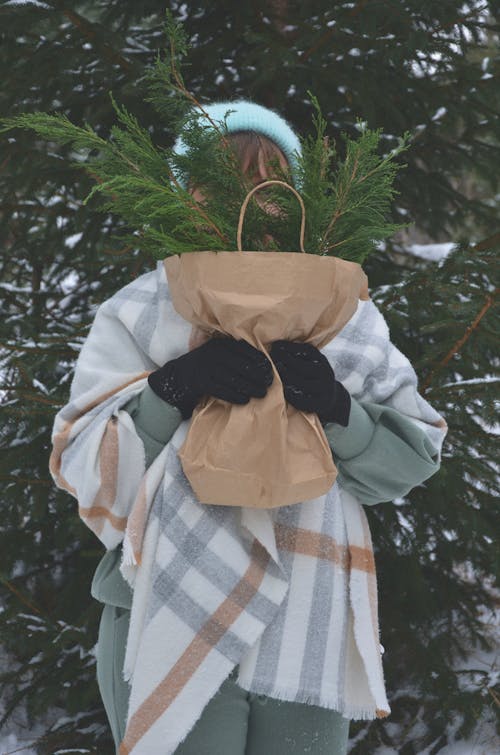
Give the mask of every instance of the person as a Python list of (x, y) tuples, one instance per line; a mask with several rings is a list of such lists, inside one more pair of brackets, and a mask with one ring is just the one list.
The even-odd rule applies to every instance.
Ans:
[[(441, 444), (447, 429), (443, 421), (416, 391), (416, 376), (408, 361), (404, 361), (405, 384), (401, 386), (402, 402), (391, 401), (389, 391), (377, 401), (359, 400), (349, 388), (349, 358), (342, 367), (345, 377), (339, 381), (337, 367), (323, 352), (309, 344), (277, 341), (269, 352), (282, 380), (285, 399), (299, 410), (318, 413), (339, 472), (335, 485), (356, 498), (360, 505), (373, 505), (403, 495), (439, 470)], [(246, 690), (238, 684), (238, 663), (205, 706), (186, 737), (176, 746), (175, 755), (300, 755), (343, 755), (348, 751), (349, 719), (333, 706), (288, 699)], [(274, 375), (267, 357), (248, 343), (228, 338), (213, 338), (148, 369), (144, 387), (119, 408), (131, 418), (135, 432), (143, 445), (146, 469), (150, 469), (183, 422), (188, 422), (198, 402), (207, 394), (239, 405), (265, 396)], [(95, 573), (91, 588), (92, 597), (104, 604), (96, 650), (98, 684), (117, 750), (124, 739), (130, 688), (123, 675), (133, 591), (121, 573), (122, 549), (120, 544), (104, 553)], [(238, 101), (213, 104), (205, 108), (214, 121), (226, 119), (228, 138), (243, 172), (254, 185), (271, 178), (275, 161), (294, 178), (295, 155), (301, 144), (288, 123), (278, 114), (253, 102)], [(363, 360), (367, 363), (368, 383), (382, 385), (388, 374), (370, 366), (372, 344), (365, 344)], [(193, 196), (203, 202), (203, 187), (194, 187)], [(389, 360), (402, 356), (393, 346)], [(182, 151), (182, 134), (175, 145)], [(294, 504), (295, 511), (305, 504)]]

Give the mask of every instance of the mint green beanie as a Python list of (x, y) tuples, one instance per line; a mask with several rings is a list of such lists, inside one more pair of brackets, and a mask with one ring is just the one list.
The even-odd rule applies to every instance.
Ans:
[[(297, 136), (288, 123), (277, 113), (259, 104), (243, 100), (214, 103), (202, 106), (213, 121), (217, 123), (225, 124), (229, 133), (233, 133), (241, 131), (252, 131), (267, 137), (275, 143), (283, 152), (289, 164), (295, 183), (297, 183), (297, 157), (301, 152), (300, 142)], [(179, 136), (174, 146), (175, 153), (182, 154), (187, 150), (182, 140), (182, 136)]]

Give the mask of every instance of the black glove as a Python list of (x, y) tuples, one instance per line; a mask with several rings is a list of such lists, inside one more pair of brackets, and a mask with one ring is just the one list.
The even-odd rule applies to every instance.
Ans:
[(302, 411), (316, 413), (322, 423), (335, 422), (344, 426), (348, 426), (351, 402), (350, 394), (336, 378), (333, 370), (325, 356), (315, 347), (310, 344), (280, 340), (273, 343), (269, 353), (277, 369), (283, 384), (285, 399), (296, 408)]
[(272, 366), (266, 355), (244, 340), (236, 340), (230, 337), (217, 337), (181, 356), (170, 361), (148, 376), (148, 382), (151, 388), (159, 397), (179, 409), (184, 419), (189, 418), (202, 396), (207, 395), (222, 399), (236, 404), (246, 404), (251, 397), (264, 397), (273, 379)]

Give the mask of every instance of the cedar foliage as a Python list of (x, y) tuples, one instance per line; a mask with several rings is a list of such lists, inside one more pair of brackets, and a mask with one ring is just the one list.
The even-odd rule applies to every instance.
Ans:
[[(186, 80), (197, 97), (210, 101), (242, 96), (276, 108), (303, 134), (313, 115), (308, 90), (314, 87), (332, 138), (343, 149), (342, 131), (355, 139), (358, 116), (373, 130), (381, 128), (381, 148), (386, 154), (398, 144), (398, 135), (409, 130), (414, 138), (405, 158), (408, 167), (396, 176), (397, 200), (391, 211), (393, 223), (412, 221), (435, 241), (460, 241), (443, 265), (402, 255), (401, 236), (388, 240), (366, 260), (372, 295), (388, 319), (393, 340), (416, 366), (423, 393), (449, 422), (441, 472), (401, 501), (366, 509), (376, 547), (384, 666), (393, 713), (388, 720), (351, 723), (351, 753), (367, 755), (383, 744), (405, 755), (442, 750), (458, 722), (464, 738), (482, 717), (493, 719), (498, 710), (494, 663), (466, 664), (460, 653), (487, 644), (495, 599), (489, 587), (498, 566), (493, 545), (496, 461), (492, 430), (498, 320), (495, 304), (495, 260), (500, 240), (497, 217), (500, 97), (497, 86), (499, 5), (492, 0), (466, 6), (455, 0), (440, 3), (416, 1), (363, 2), (255, 3), (234, 7), (218, 0), (211, 3), (170, 4), (193, 43)], [(74, 499), (53, 487), (47, 469), (51, 427), (55, 412), (67, 399), (73, 364), (98, 304), (152, 264), (128, 238), (129, 231), (115, 213), (96, 215), (96, 197), (82, 205), (94, 182), (70, 161), (78, 158), (72, 148), (34, 139), (32, 133), (18, 130), (0, 138), (1, 193), (0, 218), (2, 406), (0, 474), (3, 485), (0, 637), (9, 662), (0, 675), (5, 731), (26, 706), (30, 721), (21, 738), (28, 743), (42, 727), (35, 750), (45, 755), (67, 750), (111, 754), (112, 746), (97, 691), (93, 654), (100, 606), (89, 598), (90, 579), (103, 549), (77, 518)], [(144, 73), (162, 43), (164, 4), (155, 0), (64, 3), (58, 0), (35, 4), (3, 5), (0, 11), (0, 58), (5, 82), (0, 95), (1, 116), (62, 110), (72, 123), (88, 122), (102, 140), (108, 139), (117, 118), (108, 91), (148, 129), (155, 144), (167, 148), (173, 140), (141, 93)], [(477, 744), (494, 752), (497, 742), (479, 740)]]
[[(235, 250), (240, 207), (252, 184), (241, 172), (238, 161), (228, 142), (226, 121), (216, 122), (185, 86), (181, 72), (182, 57), (187, 54), (188, 44), (183, 28), (168, 11), (164, 30), (168, 41), (165, 61), (159, 57), (143, 78), (151, 84), (146, 100), (152, 103), (162, 123), (174, 133), (182, 132), (186, 150), (180, 154), (173, 148), (158, 148), (135, 116), (111, 99), (119, 124), (112, 127), (109, 140), (104, 140), (87, 124), (83, 127), (72, 124), (65, 114), (53, 115), (45, 113), (23, 114), (0, 120), (0, 134), (16, 128), (28, 128), (43, 137), (88, 153), (71, 165), (84, 168), (97, 182), (83, 204), (97, 194), (102, 198), (99, 210), (116, 212), (133, 231), (125, 241), (156, 259), (195, 250)], [(275, 164), (273, 174), (282, 181), (295, 181), (302, 195), (307, 223), (306, 252), (334, 256), (362, 263), (379, 242), (406, 225), (386, 222), (386, 216), (395, 192), (393, 185), (399, 167), (393, 160), (408, 148), (409, 132), (400, 138), (398, 146), (382, 157), (377, 154), (382, 129), (372, 131), (359, 119), (356, 125), (361, 133), (356, 140), (343, 133), (345, 160), (338, 159), (336, 148), (327, 135), (327, 124), (317, 99), (311, 94), (314, 132), (301, 140), (301, 151), (294, 157), (291, 178)], [(262, 250), (270, 247), (263, 244), (264, 230), (272, 239), (271, 249), (288, 251), (295, 248), (301, 213), (300, 204), (274, 185), (266, 189), (266, 203), (247, 210), (245, 229), (248, 249)], [(202, 186), (205, 198), (202, 204), (192, 199), (188, 186)], [(274, 213), (265, 212), (269, 202), (273, 203)]]

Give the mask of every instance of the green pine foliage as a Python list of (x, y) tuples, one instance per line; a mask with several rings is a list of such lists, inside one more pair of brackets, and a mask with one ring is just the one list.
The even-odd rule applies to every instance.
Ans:
[[(186, 88), (180, 72), (182, 58), (187, 52), (186, 36), (181, 27), (168, 12), (165, 28), (168, 43), (165, 61), (158, 56), (155, 67), (144, 76), (151, 86), (147, 97), (169, 130), (182, 129), (187, 151), (179, 156), (173, 148), (161, 149), (155, 146), (148, 131), (141, 127), (137, 119), (111, 97), (120, 126), (112, 126), (110, 140), (104, 141), (87, 125), (78, 128), (66, 116), (42, 113), (24, 114), (1, 120), (0, 133), (19, 127), (32, 129), (41, 137), (64, 144), (70, 144), (79, 152), (83, 150), (89, 155), (71, 165), (83, 168), (98, 182), (83, 203), (98, 194), (104, 196), (99, 209), (118, 213), (132, 230), (125, 241), (157, 259), (185, 252), (203, 250), (234, 250), (241, 204), (252, 185), (241, 174), (238, 163), (226, 139), (226, 124), (215, 124), (203, 107)], [(408, 147), (411, 134), (405, 133), (397, 147), (381, 158), (377, 153), (382, 129), (372, 131), (359, 120), (360, 137), (354, 140), (343, 132), (346, 158), (340, 161), (326, 134), (327, 125), (316, 98), (312, 95), (315, 133), (303, 139), (303, 154), (297, 157), (298, 188), (302, 190), (307, 224), (307, 252), (362, 262), (379, 242), (406, 225), (386, 222), (395, 191), (393, 184), (399, 166), (393, 159)], [(245, 232), (248, 249), (269, 249), (265, 234), (272, 237), (272, 249), (289, 251), (296, 248), (301, 210), (296, 201), (275, 186), (266, 190), (266, 203), (271, 202), (277, 210), (272, 216), (259, 203), (246, 214)], [(206, 200), (202, 203), (194, 201), (188, 186), (202, 186)], [(275, 175), (285, 182), (291, 179), (276, 165)]]
[[(370, 755), (382, 747), (406, 755), (438, 755), (455, 736), (464, 740), (481, 720), (491, 724), (474, 732), (474, 748), (486, 752), (498, 751), (498, 661), (494, 652), (479, 660), (491, 638), (498, 595), (490, 586), (499, 569), (494, 542), (497, 492), (492, 421), (496, 395), (498, 310), (495, 306), (496, 269), (500, 240), (498, 224), (500, 103), (497, 74), (500, 61), (498, 2), (486, 0), (479, 7), (456, 0), (441, 3), (412, 0), (383, 2), (251, 3), (237, 6), (223, 2), (181, 4), (172, 0), (170, 7), (185, 29), (190, 63), (181, 72), (199, 102), (247, 97), (282, 112), (299, 133), (308, 133), (315, 111), (307, 91), (314, 89), (340, 162), (346, 159), (345, 133), (356, 143), (360, 121), (381, 134), (377, 154), (389, 155), (404, 132), (413, 134), (404, 169), (395, 176), (389, 223), (408, 223), (434, 241), (462, 241), (442, 265), (407, 255), (400, 233), (379, 244), (365, 261), (373, 298), (387, 316), (392, 339), (416, 366), (422, 392), (447, 419), (449, 427), (440, 473), (402, 500), (366, 509), (376, 550), (384, 665), (392, 711), (389, 719), (351, 723), (351, 754)], [(0, 475), (2, 490), (0, 593), (0, 742), (16, 726), (20, 744), (6, 747), (7, 751), (30, 746), (40, 755), (77, 751), (110, 755), (114, 751), (97, 689), (93, 651), (101, 608), (88, 591), (103, 547), (79, 520), (74, 499), (54, 486), (47, 470), (53, 414), (67, 401), (74, 362), (99, 304), (152, 265), (150, 250), (143, 252), (116, 209), (98, 213), (99, 192), (83, 203), (97, 182), (81, 166), (96, 153), (40, 138), (32, 130), (14, 129), (0, 138), (0, 349), (1, 371)], [(72, 124), (86, 124), (106, 144), (119, 120), (108, 93), (145, 128), (157, 150), (170, 148), (176, 132), (143, 93), (152, 85), (144, 79), (164, 41), (164, 2), (120, 0), (47, 3), (3, 4), (0, 10), (1, 117), (58, 111)], [(313, 219), (317, 201), (332, 199), (312, 187), (308, 215)], [(181, 121), (193, 103), (179, 96), (175, 118)], [(245, 246), (252, 248), (251, 227), (257, 222), (249, 216), (244, 230)], [(156, 79), (157, 102), (166, 90), (161, 70)], [(291, 240), (297, 249), (298, 227)]]
[[(494, 612), (498, 597), (495, 584), (499, 561), (492, 550), (498, 510), (492, 503), (498, 495), (497, 422), (499, 376), (495, 366), (500, 318), (495, 296), (498, 289), (498, 245), (475, 246), (459, 243), (445, 260), (408, 273), (397, 287), (385, 286), (376, 291), (373, 298), (390, 323), (392, 340), (408, 357), (419, 374), (419, 391), (446, 420), (449, 428), (440, 472), (396, 502), (366, 509), (376, 549), (377, 570), (382, 576), (379, 595), (382, 642), (386, 649), (385, 670), (390, 688), (401, 691), (393, 708), (392, 722), (400, 724), (412, 746), (401, 740), (401, 751), (419, 753), (433, 741), (436, 752), (447, 743), (446, 726), (456, 718), (458, 740), (468, 740), (482, 714), (495, 726), (495, 708), (487, 712), (482, 704), (495, 692), (496, 680), (495, 649), (499, 641)], [(351, 752), (364, 755), (381, 739), (372, 732)], [(483, 742), (485, 751), (494, 751), (493, 742)], [(488, 663), (478, 660), (479, 651), (492, 660)], [(418, 735), (418, 722), (422, 723), (426, 735)], [(475, 663), (466, 663), (474, 648)]]
[(410, 136), (408, 132), (400, 139), (398, 147), (382, 158), (377, 153), (382, 129), (372, 131), (358, 118), (356, 125), (360, 132), (359, 139), (350, 139), (347, 133), (342, 133), (344, 144), (345, 158), (341, 161), (327, 134), (327, 123), (316, 98), (311, 95), (314, 112), (313, 121), (315, 133), (302, 139), (302, 156), (299, 162), (298, 182), (305, 200), (307, 221), (306, 249), (320, 254), (337, 256), (344, 259), (362, 263), (380, 242), (407, 224), (389, 224), (386, 219), (394, 195), (398, 193), (394, 187), (395, 175), (403, 166), (394, 162), (394, 158), (409, 147)]

